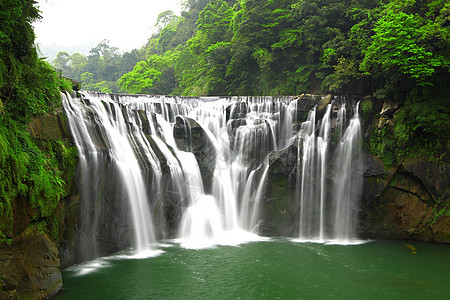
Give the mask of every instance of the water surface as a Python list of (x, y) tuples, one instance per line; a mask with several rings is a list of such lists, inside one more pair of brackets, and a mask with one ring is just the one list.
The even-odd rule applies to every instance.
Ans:
[(122, 255), (108, 257), (70, 268), (63, 272), (64, 290), (57, 295), (55, 299), (233, 299), (450, 299), (450, 245), (443, 245), (394, 241), (374, 241), (359, 245), (342, 246), (311, 243), (299, 243), (288, 240), (279, 239), (232, 246), (218, 246), (214, 248), (197, 250), (181, 248), (178, 244), (171, 244), (161, 248), (162, 253), (154, 257), (135, 259)]

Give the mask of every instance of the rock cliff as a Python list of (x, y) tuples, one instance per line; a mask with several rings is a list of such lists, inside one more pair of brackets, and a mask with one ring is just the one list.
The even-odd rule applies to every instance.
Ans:
[[(56, 293), (63, 287), (60, 258), (60, 253), (66, 253), (67, 245), (71, 243), (71, 235), (76, 225), (77, 211), (76, 206), (69, 206), (75, 196), (70, 196), (73, 192), (73, 179), (76, 167), (76, 159), (64, 162), (66, 169), (61, 171), (65, 193), (67, 197), (61, 201), (55, 210), (43, 210), (32, 205), (29, 200), (24, 197), (17, 197), (12, 204), (11, 231), (7, 233), (9, 241), (0, 243), (0, 299), (48, 299)], [(65, 155), (60, 151), (70, 151), (71, 145), (66, 116), (60, 111), (52, 114), (36, 118), (29, 124), (28, 131), (40, 149), (44, 153), (51, 155), (61, 155), (61, 159), (74, 158), (69, 154)]]

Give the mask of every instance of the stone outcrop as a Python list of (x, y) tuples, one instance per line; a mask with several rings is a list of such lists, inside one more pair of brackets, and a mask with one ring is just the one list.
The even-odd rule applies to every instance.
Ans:
[[(76, 226), (75, 222), (71, 224), (65, 223), (65, 203), (67, 199), (62, 199), (54, 214), (45, 213), (37, 208), (30, 205), (30, 201), (24, 197), (17, 197), (12, 203), (12, 224), (9, 236), (9, 243), (4, 242), (0, 243), (0, 299), (48, 299), (62, 288), (62, 281), (59, 244), (65, 240), (64, 235)], [(27, 130), (32, 137), (37, 140), (39, 145), (54, 141), (64, 141), (65, 144), (70, 145), (70, 133), (67, 122), (67, 118), (60, 109), (53, 113), (35, 118), (29, 125)], [(63, 171), (62, 177), (65, 183), (65, 190), (71, 194), (75, 165)]]
[(174, 136), (178, 149), (184, 151), (190, 151), (195, 155), (202, 177), (203, 185), (206, 193), (211, 194), (213, 175), (214, 175), (216, 152), (215, 147), (201, 126), (193, 119), (186, 117), (177, 117), (174, 127)]
[(62, 276), (60, 266), (59, 252), (53, 241), (44, 233), (40, 233), (38, 229), (39, 224), (35, 224), (14, 239), (11, 245), (4, 245), (0, 247), (0, 299), (46, 299), (57, 293), (62, 287)]
[[(369, 196), (363, 204), (362, 209), (361, 227), (363, 235), (372, 238), (409, 239), (424, 241), (450, 243), (450, 210), (449, 203), (450, 165), (444, 162), (437, 163), (431, 163), (425, 160), (413, 159), (407, 159), (398, 166), (369, 179), (372, 185), (375, 181), (375, 194), (369, 190), (370, 184), (365, 186)], [(367, 182), (369, 178), (365, 177)]]
[(272, 152), (269, 156), (269, 167), (268, 176), (266, 180), (266, 188), (261, 205), (261, 220), (259, 228), (259, 232), (263, 235), (268, 236), (294, 236), (297, 230), (296, 221), (298, 214), (298, 203), (295, 197), (295, 184), (297, 177), (297, 155), (298, 149), (295, 142), (283, 150)]
[(32, 122), (28, 126), (27, 130), (33, 138), (48, 140), (55, 140), (66, 139), (70, 138), (70, 130), (68, 126), (67, 120), (67, 116), (63, 112), (61, 108), (54, 113), (41, 116), (34, 118)]

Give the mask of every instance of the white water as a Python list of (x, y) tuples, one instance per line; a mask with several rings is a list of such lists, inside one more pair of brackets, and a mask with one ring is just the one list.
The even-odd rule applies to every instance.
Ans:
[(361, 128), (358, 110), (359, 102), (355, 108), (355, 112), (346, 131), (337, 148), (334, 159), (338, 168), (334, 178), (335, 206), (336, 204), (334, 219), (334, 234), (333, 238), (344, 241), (350, 241), (356, 237), (356, 226), (358, 203), (360, 197), (362, 185), (362, 175), (358, 173), (361, 168)]
[[(298, 140), (299, 146), (297, 184), (297, 196), (300, 200), (299, 233), (298, 240), (311, 242), (349, 244), (359, 243), (356, 232), (356, 224), (362, 177), (358, 172), (361, 167), (361, 128), (357, 105), (353, 117), (346, 129), (346, 107), (344, 102), (338, 110), (335, 128), (336, 147), (331, 149), (331, 119), (330, 119), (333, 103), (328, 105), (318, 133), (315, 127), (316, 109), (311, 110), (308, 116), (308, 120), (302, 124)], [(333, 166), (334, 174), (327, 174), (331, 165)], [(330, 152), (333, 161), (329, 162)], [(328, 185), (333, 186), (329, 193)]]
[[(152, 245), (155, 241), (153, 226), (150, 214), (145, 184), (137, 158), (133, 151), (128, 129), (119, 108), (118, 103), (105, 99), (101, 100), (95, 97), (90, 97), (88, 106), (78, 101), (71, 101), (65, 97), (64, 102), (64, 106), (68, 115), (74, 140), (79, 149), (82, 171), (89, 167), (97, 168), (98, 160), (94, 158), (98, 155), (92, 146), (93, 142), (91, 137), (92, 133), (87, 128), (85, 122), (87, 118), (86, 113), (88, 111), (92, 113), (95, 120), (102, 126), (101, 130), (103, 134), (102, 139), (104, 139), (109, 146), (109, 157), (117, 168), (119, 180), (123, 185), (128, 202), (131, 209), (136, 249), (139, 252), (144, 252), (152, 249)], [(112, 112), (111, 107), (115, 110), (115, 119), (111, 117)], [(82, 186), (84, 191), (90, 188), (87, 186)], [(88, 185), (90, 182), (84, 182), (83, 185)], [(85, 162), (89, 160), (89, 166)]]
[[(350, 244), (356, 236), (354, 229), (359, 195), (352, 192), (360, 189), (360, 183), (354, 167), (358, 164), (360, 137), (359, 117), (356, 111), (347, 129), (345, 104), (341, 105), (335, 116), (337, 120), (333, 129), (331, 122), (334, 104), (329, 104), (323, 118), (317, 123), (317, 111), (313, 109), (297, 134), (293, 130), (293, 124), (296, 119), (297, 102), (294, 98), (248, 97), (227, 97), (191, 98), (156, 96), (125, 96), (85, 93), (83, 102), (78, 99), (66, 98), (64, 104), (75, 141), (80, 153), (80, 165), (83, 176), (82, 186), (84, 201), (99, 202), (97, 187), (114, 178), (101, 178), (100, 174), (113, 163), (117, 169), (116, 180), (126, 199), (130, 209), (130, 219), (137, 253), (142, 253), (151, 250), (157, 235), (161, 239), (175, 234), (167, 232), (170, 222), (178, 224), (178, 229), (175, 235), (184, 248), (203, 248), (221, 244), (233, 245), (257, 239), (260, 216), (260, 205), (265, 193), (265, 185), (269, 171), (268, 155), (273, 151), (282, 149), (290, 145), (297, 135), (298, 147), (297, 180), (296, 187), (299, 204), (299, 237), (301, 241), (335, 242), (339, 240)], [(205, 186), (194, 151), (195, 139), (192, 126), (197, 123), (210, 145), (205, 154), (213, 161), (214, 170), (209, 181), (211, 186)], [(83, 214), (94, 217), (86, 224), (96, 224), (104, 218), (90, 205)], [(181, 122), (184, 135), (185, 143), (178, 143), (174, 135), (176, 121)], [(340, 166), (330, 179), (328, 170), (332, 164)], [(171, 206), (172, 215), (168, 216), (163, 213), (167, 206)], [(332, 130), (337, 141), (331, 141)], [(327, 193), (332, 187), (333, 193)]]
[[(189, 116), (197, 121), (214, 147), (216, 158), (212, 186), (212, 195), (205, 195), (200, 181), (194, 185), (200, 192), (195, 198), (191, 198), (191, 203), (183, 216), (179, 232), (179, 238), (184, 246), (190, 248), (198, 248), (209, 247), (216, 244), (223, 244), (238, 243), (255, 239), (254, 235), (248, 232), (255, 232), (259, 219), (259, 202), (263, 195), (268, 166), (264, 161), (271, 150), (276, 150), (278, 145), (287, 145), (288, 141), (292, 134), (292, 110), (288, 110), (288, 104), (281, 102), (274, 103), (273, 98), (247, 98), (240, 102), (234, 100), (218, 99), (214, 101), (199, 102)], [(232, 121), (240, 118), (241, 125), (235, 129), (234, 138), (230, 137), (232, 130)], [(230, 122), (226, 122), (226, 106), (230, 106)], [(280, 113), (282, 109), (285, 113), (284, 122), (280, 125)], [(195, 170), (194, 165), (182, 169)], [(188, 176), (196, 178), (198, 175), (188, 174)], [(195, 157), (189, 162), (196, 163)], [(189, 135), (189, 128), (185, 129)]]

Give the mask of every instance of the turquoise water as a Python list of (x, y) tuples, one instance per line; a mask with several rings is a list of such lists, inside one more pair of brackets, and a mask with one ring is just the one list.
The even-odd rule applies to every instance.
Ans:
[(157, 256), (143, 259), (131, 259), (126, 256), (120, 255), (100, 259), (96, 261), (80, 265), (63, 272), (64, 290), (57, 295), (55, 299), (269, 299), (450, 299), (450, 245), (445, 245), (392, 241), (374, 241), (359, 245), (346, 246), (296, 242), (278, 239), (269, 241), (248, 243), (237, 246), (219, 246), (215, 248), (198, 250), (183, 249), (174, 243), (162, 248), (163, 252)]

